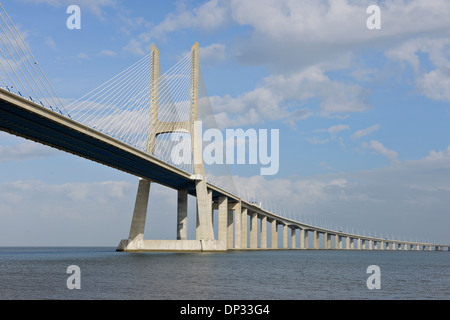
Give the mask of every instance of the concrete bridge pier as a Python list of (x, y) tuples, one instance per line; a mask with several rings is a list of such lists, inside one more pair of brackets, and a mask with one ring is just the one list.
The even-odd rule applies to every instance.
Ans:
[(247, 249), (248, 247), (248, 235), (247, 231), (248, 225), (247, 219), (248, 221), (248, 209), (246, 208), (241, 207), (241, 233), (242, 231), (241, 240), (241, 248), (243, 249)]
[(257, 249), (258, 245), (257, 240), (258, 237), (257, 232), (258, 227), (257, 226), (258, 220), (257, 213), (255, 212), (250, 212), (250, 249)]
[(309, 230), (307, 229), (305, 229), (304, 238), (304, 243), (303, 241), (304, 247), (304, 249), (308, 249), (309, 247)]
[(230, 208), (230, 206), (228, 206), (227, 213), (227, 225), (226, 230), (227, 234), (226, 241), (226, 245), (227, 249), (233, 249), (234, 245), (234, 237), (233, 218), (233, 209)]
[(270, 221), (271, 225), (271, 248), (273, 249), (277, 249), (278, 247), (278, 233), (277, 224), (277, 220), (274, 219)]
[(267, 216), (262, 216), (260, 220), (260, 242), (260, 248), (263, 249), (267, 249)]
[(319, 240), (319, 232), (316, 230), (314, 230), (313, 233), (313, 247), (314, 249), (318, 249), (320, 248), (319, 245), (320, 245)]
[(177, 211), (177, 240), (187, 240), (187, 224), (188, 204), (188, 194), (187, 190), (178, 190)]
[(331, 249), (331, 234), (329, 233), (324, 233), (324, 245), (325, 249)]
[(286, 224), (282, 224), (283, 232), (283, 240), (282, 245), (283, 249), (288, 249), (288, 226)]
[(306, 237), (307, 231), (303, 228), (301, 228), (300, 231), (300, 249), (305, 249), (307, 248), (306, 243), (307, 239), (306, 241)]
[(130, 230), (129, 234), (127, 247), (139, 249), (143, 246), (144, 234), (146, 218), (148, 206), (148, 202), (151, 182), (145, 179), (139, 178), (138, 187), (133, 214)]
[(290, 227), (291, 237), (291, 249), (296, 249), (297, 245), (296, 247), (296, 232), (297, 228), (293, 227)]

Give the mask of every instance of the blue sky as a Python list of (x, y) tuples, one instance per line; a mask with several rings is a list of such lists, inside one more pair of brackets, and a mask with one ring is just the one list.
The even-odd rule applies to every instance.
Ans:
[[(402, 238), (450, 243), (448, 228), (450, 224), (450, 129), (450, 2), (443, 0), (378, 1), (381, 11), (381, 30), (368, 30), (366, 8), (375, 1), (307, 1), (271, 0), (221, 1), (19, 0), (3, 4), (30, 47), (62, 101), (67, 102), (80, 97), (128, 67), (148, 52), (152, 42), (160, 49), (162, 70), (168, 70), (197, 40), (200, 45), (200, 63), (216, 119), (221, 128), (263, 128), (280, 130), (280, 170), (276, 176), (259, 176), (259, 166), (231, 166), (236, 185), (260, 197), (263, 201), (310, 222), (371, 234), (391, 235)], [(115, 245), (128, 235), (138, 178), (7, 134), (0, 133), (0, 245)], [(174, 238), (176, 225), (175, 192), (156, 186), (152, 189), (146, 238)], [(66, 28), (67, 6), (78, 4), (81, 10), (81, 30), (70, 30)]]

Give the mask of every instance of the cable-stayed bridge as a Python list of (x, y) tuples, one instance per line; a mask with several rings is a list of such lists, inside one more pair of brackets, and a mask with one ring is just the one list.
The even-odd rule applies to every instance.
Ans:
[[(432, 250), (449, 250), (450, 245), (374, 237), (319, 227), (289, 218), (278, 212), (273, 212), (236, 192), (231, 175), (226, 164), (207, 165), (203, 160), (204, 145), (199, 124), (204, 128), (217, 128), (200, 70), (198, 42), (167, 72), (160, 71), (159, 50), (153, 44), (149, 54), (116, 76), (69, 105), (64, 105), (59, 98), (23, 39), (4, 9), (2, 5), (0, 15), (0, 130), (44, 144), (117, 169), (139, 177), (137, 194), (128, 238), (119, 242), (118, 251), (211, 251), (277, 249)], [(155, 183), (177, 190), (177, 240), (144, 240), (144, 231), (147, 214), (150, 186)], [(188, 195), (196, 197), (196, 239), (187, 239)], [(212, 221), (217, 210), (218, 221)]]

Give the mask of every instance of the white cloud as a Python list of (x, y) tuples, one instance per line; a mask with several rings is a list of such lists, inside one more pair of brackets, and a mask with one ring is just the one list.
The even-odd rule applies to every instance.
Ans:
[[(420, 60), (416, 53), (420, 50), (428, 53), (436, 69), (425, 73), (421, 71), (416, 74), (416, 84), (418, 92), (436, 100), (450, 101), (450, 78), (448, 54), (448, 44), (450, 40), (450, 3), (444, 0), (428, 1), (419, 0), (407, 1), (388, 1), (380, 3), (382, 15), (382, 29), (374, 32), (366, 28), (366, 9), (372, 1), (328, 1), (251, 0), (247, 1), (231, 1), (231, 11), (233, 20), (239, 24), (252, 28), (250, 33), (236, 42), (234, 51), (240, 53), (235, 57), (244, 64), (267, 66), (271, 72), (289, 74), (315, 65), (320, 67), (324, 73), (330, 70), (346, 70), (358, 81), (371, 81), (367, 76), (374, 73), (372, 66), (359, 65), (355, 68), (355, 58), (359, 53), (368, 51), (379, 52), (385, 51), (390, 60), (405, 61), (411, 64), (415, 70), (420, 71)], [(342, 105), (334, 109), (331, 99), (327, 104), (325, 113), (340, 112)], [(366, 74), (361, 74), (360, 69), (366, 70)], [(348, 107), (355, 110), (355, 104)], [(346, 83), (348, 89), (352, 84)], [(335, 91), (336, 96), (339, 97), (339, 92)], [(378, 69), (377, 73), (385, 71)]]
[(210, 45), (206, 47), (200, 47), (199, 52), (199, 58), (202, 63), (202, 65), (208, 65), (225, 61), (226, 59), (226, 49), (225, 45), (216, 43)]
[(448, 146), (446, 150), (440, 151), (433, 151), (435, 150), (430, 151), (429, 155), (424, 159), (428, 160), (434, 160), (432, 161), (441, 160), (449, 160), (450, 158), (450, 146)]
[(366, 136), (378, 130), (379, 130), (380, 126), (379, 124), (376, 124), (367, 128), (356, 131), (351, 137), (354, 139), (358, 139), (362, 137)]
[(20, 160), (47, 157), (55, 155), (60, 152), (57, 150), (41, 144), (32, 142), (26, 142), (14, 145), (8, 146), (0, 146), (0, 162), (11, 161), (16, 161)]
[(153, 40), (165, 40), (167, 34), (181, 30), (190, 29), (201, 30), (207, 32), (211, 32), (225, 25), (229, 22), (229, 8), (228, 1), (211, 0), (191, 9), (187, 8), (185, 2), (177, 2), (177, 10), (173, 13), (169, 13), (162, 22), (153, 26), (150, 30), (142, 33), (136, 37), (131, 39), (124, 49), (129, 52), (139, 55), (144, 55), (145, 50)]
[(102, 50), (100, 53), (101, 56), (105, 56), (110, 57), (116, 56), (118, 54), (114, 51), (110, 50)]
[(151, 37), (160, 38), (165, 37), (166, 33), (173, 32), (182, 29), (187, 29), (192, 28), (207, 31), (211, 31), (227, 23), (228, 9), (225, 1), (211, 0), (191, 10), (187, 9), (183, 3), (181, 3), (176, 13), (171, 13), (159, 24), (154, 27), (146, 36)]
[[(313, 66), (300, 72), (287, 75), (273, 75), (265, 78), (262, 86), (256, 88), (235, 98), (228, 96), (220, 97), (216, 96), (210, 97), (212, 107), (219, 118), (217, 122), (224, 126), (248, 125), (268, 120), (279, 120), (292, 121), (291, 116), (301, 112), (302, 116), (296, 118), (304, 119), (313, 113), (324, 116), (343, 113), (360, 112), (367, 110), (369, 106), (367, 102), (365, 89), (357, 85), (344, 83), (330, 80), (318, 66)], [(302, 106), (313, 98), (318, 98), (320, 102), (318, 109), (313, 111)]]
[(56, 45), (54, 41), (51, 37), (46, 37), (45, 40), (45, 44), (50, 48), (54, 50), (56, 49)]
[(450, 23), (447, 18), (450, 13), (450, 7), (448, 2), (444, 0), (428, 1), (419, 0), (411, 1), (387, 1), (380, 4), (382, 15), (382, 29), (375, 32), (367, 29), (366, 24), (367, 15), (366, 9), (373, 1), (302, 1), (276, 0), (253, 0), (245, 1), (233, 0), (231, 4), (232, 17), (238, 24), (251, 26), (253, 30), (249, 38), (243, 38), (239, 45), (240, 58), (242, 62), (266, 64), (277, 70), (282, 70), (288, 72), (292, 69), (326, 61), (330, 67), (340, 60), (331, 60), (335, 57), (351, 56), (355, 52), (372, 48), (384, 48), (388, 45), (395, 45), (418, 34), (437, 33), (448, 34)]
[(436, 69), (424, 74), (421, 78), (417, 79), (417, 85), (420, 92), (424, 94), (428, 97), (432, 99), (437, 100), (450, 101), (450, 72), (439, 69)]
[[(133, 210), (137, 187), (137, 179), (128, 181), (110, 181), (51, 184), (42, 181), (30, 180), (24, 180), (0, 183), (0, 242), (5, 245), (92, 245), (116, 246), (120, 240), (128, 236)], [(150, 196), (151, 209), (149, 213), (151, 219), (146, 226), (146, 238), (150, 240), (153, 236), (160, 240), (172, 235), (176, 239), (176, 195), (173, 190), (154, 184)]]
[(85, 60), (89, 60), (91, 59), (89, 55), (83, 52), (82, 52), (77, 55), (77, 59), (80, 61)]
[(145, 46), (142, 42), (137, 40), (138, 39), (131, 39), (128, 44), (124, 47), (124, 50), (133, 54), (140, 56), (144, 56), (146, 52)]
[(329, 166), (324, 162), (323, 161), (318, 164), (322, 169), (327, 170), (333, 170), (333, 168)]
[(95, 15), (102, 20), (105, 19), (104, 10), (106, 8), (115, 8), (118, 6), (118, 2), (115, 0), (94, 0), (96, 1), (88, 0), (21, 0), (24, 2), (34, 4), (45, 4), (57, 7), (73, 5), (78, 5), (82, 11), (82, 13), (85, 8), (89, 12)]
[[(389, 59), (403, 63), (407, 63), (413, 68), (415, 75), (415, 83), (417, 92), (426, 96), (434, 100), (450, 101), (450, 55), (449, 51), (450, 45), (450, 37), (445, 38), (441, 37), (426, 38), (420, 37), (400, 44), (387, 51), (386, 55)], [(434, 69), (428, 70), (424, 66), (428, 63)]]
[(372, 149), (378, 154), (385, 156), (389, 161), (393, 163), (397, 163), (399, 162), (398, 158), (398, 154), (396, 151), (387, 149), (382, 143), (376, 140), (373, 140), (369, 142), (371, 143), (364, 142), (362, 145), (363, 147)]
[(334, 126), (333, 126), (327, 129), (328, 132), (331, 136), (333, 138), (340, 132), (345, 130), (349, 130), (351, 128), (347, 125), (339, 124)]
[(321, 138), (314, 136), (316, 137), (306, 138), (306, 140), (313, 144), (324, 144), (330, 141), (328, 140), (330, 139), (321, 139)]

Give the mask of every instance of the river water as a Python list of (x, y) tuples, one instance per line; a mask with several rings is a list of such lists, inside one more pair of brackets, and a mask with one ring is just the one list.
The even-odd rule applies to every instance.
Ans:
[[(302, 300), (329, 299), (335, 300), (398, 299), (417, 299), (448, 300), (450, 296), (450, 252), (381, 251), (307, 250), (254, 251), (219, 253), (133, 253), (115, 252), (115, 248), (106, 247), (18, 248), (0, 248), (0, 300), (55, 299), (69, 300), (73, 299), (170, 300)], [(367, 272), (369, 265), (379, 267), (378, 278), (369, 283), (379, 283), (379, 288), (369, 289), (367, 283), (368, 278), (375, 275)], [(68, 266), (79, 266), (79, 272), (67, 273)], [(71, 284), (79, 284), (81, 289), (68, 289), (68, 278)]]

